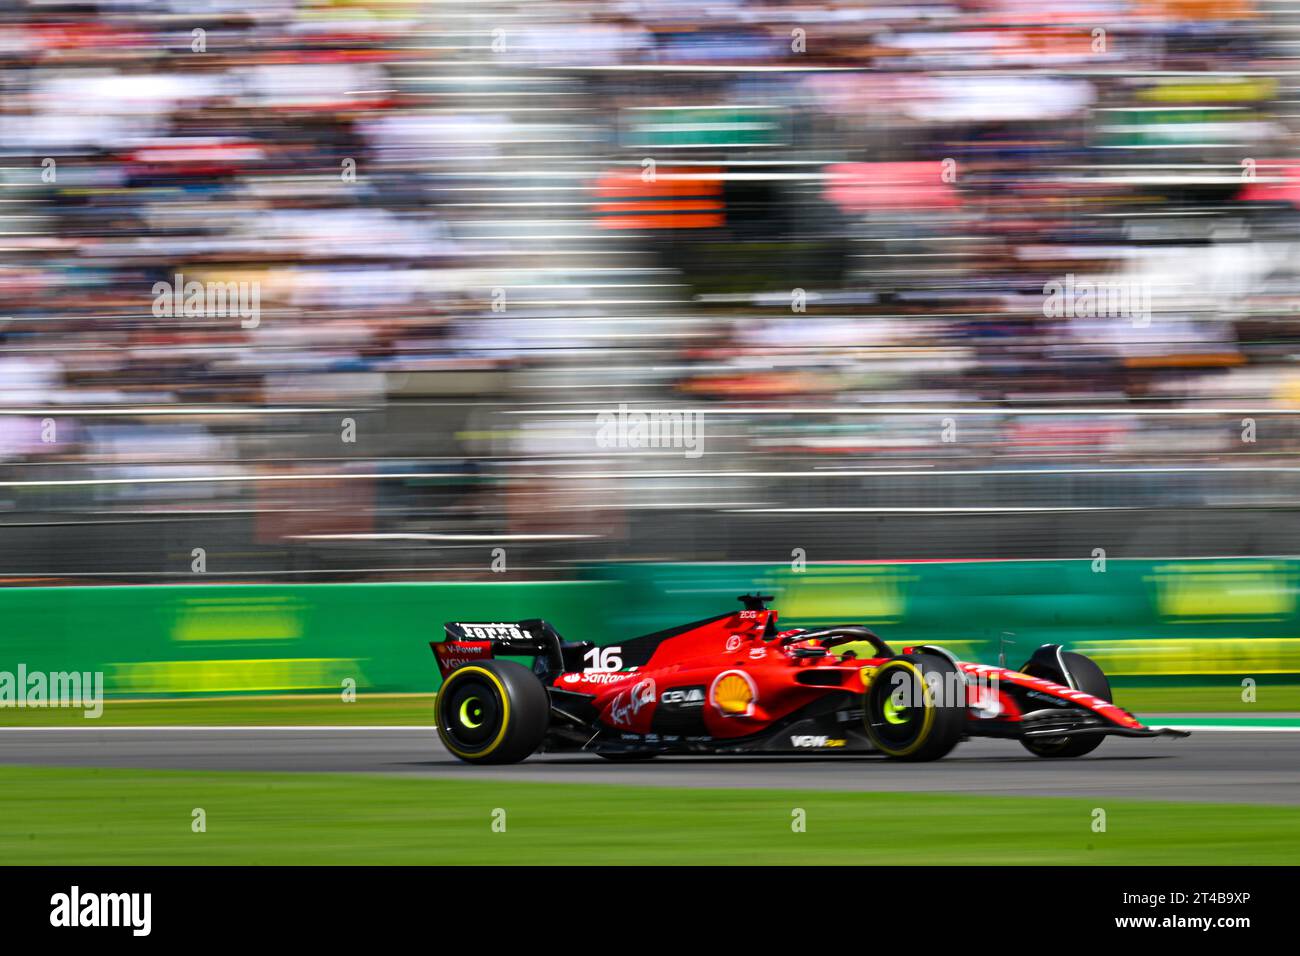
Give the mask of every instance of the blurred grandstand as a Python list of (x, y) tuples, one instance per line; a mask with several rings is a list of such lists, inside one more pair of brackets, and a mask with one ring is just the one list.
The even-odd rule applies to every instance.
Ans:
[[(1291, 553), (1300, 524), (1300, 321), (1297, 15), (1291, 4), (1245, 0), (1010, 0), (863, 5), (859, 0), (590, 0), (363, 2), (6, 2), (0, 10), (0, 185), (0, 576), (7, 583), (189, 579), (195, 547), (215, 580), (315, 580), (488, 575), (491, 548), (507, 548), (512, 571), (542, 577), (601, 560), (778, 560), (803, 547), (811, 560), (938, 558), (1239, 555)], [(703, 413), (704, 454), (598, 444), (597, 415), (616, 406)], [(1045, 309), (1046, 287), (1079, 276), (1142, 291), (1143, 314)], [(256, 317), (201, 307), (160, 311), (157, 286), (197, 282), (258, 290)]]

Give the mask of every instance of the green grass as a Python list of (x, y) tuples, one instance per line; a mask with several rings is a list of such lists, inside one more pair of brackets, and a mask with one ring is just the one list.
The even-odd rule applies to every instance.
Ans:
[[(106, 701), (100, 719), (87, 720), (80, 709), (0, 708), (0, 726), (268, 725), (432, 725), (433, 694), (379, 695), (362, 693), (354, 703), (345, 703), (337, 695)], [(1243, 716), (1259, 717), (1278, 712), (1300, 713), (1300, 685), (1261, 685), (1257, 690), (1259, 700), (1251, 705), (1240, 701), (1240, 688), (1232, 684), (1219, 686), (1117, 687), (1115, 694), (1118, 704), (1138, 714), (1239, 713)]]
[(1135, 713), (1165, 714), (1172, 713), (1239, 713), (1246, 717), (1272, 712), (1300, 712), (1300, 684), (1261, 684), (1255, 689), (1257, 700), (1250, 703), (1241, 700), (1242, 689), (1237, 683), (1214, 685), (1114, 687), (1114, 698), (1119, 705)]
[[(1148, 803), (1132, 800), (657, 788), (352, 775), (234, 773), (5, 767), (0, 768), (0, 858), (8, 864), (461, 864), (484, 863), (693, 864), (1169, 864), (1290, 864), (1300, 857), (1300, 807)], [(206, 833), (191, 832), (193, 808), (206, 811)], [(1092, 832), (1094, 808), (1107, 811), (1107, 833)], [(806, 833), (792, 832), (793, 809), (806, 810)], [(506, 832), (492, 832), (495, 808), (505, 809)]]

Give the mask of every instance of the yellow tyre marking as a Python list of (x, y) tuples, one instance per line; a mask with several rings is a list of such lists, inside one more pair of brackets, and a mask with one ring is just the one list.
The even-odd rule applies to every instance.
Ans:
[(887, 722), (898, 725), (906, 723), (906, 719), (902, 712), (909, 708), (901, 708), (895, 705), (891, 694), (886, 699), (883, 705), (883, 715)]
[(476, 721), (471, 718), (470, 711), (471, 704), (478, 704), (478, 698), (472, 697), (466, 699), (462, 704), (458, 715), (462, 725), (471, 729), (476, 729), (481, 726), (482, 720)]

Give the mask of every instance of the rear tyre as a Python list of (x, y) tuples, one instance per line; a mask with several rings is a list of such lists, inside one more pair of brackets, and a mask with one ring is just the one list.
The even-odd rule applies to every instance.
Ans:
[(963, 694), (958, 693), (964, 681), (956, 667), (946, 658), (929, 654), (911, 654), (890, 658), (875, 671), (864, 699), (864, 719), (866, 731), (873, 745), (890, 758), (909, 761), (925, 761), (938, 759), (948, 754), (964, 735), (966, 711)]
[(442, 743), (452, 754), (469, 763), (494, 764), (519, 762), (535, 752), (542, 742), (549, 724), (549, 695), (539, 679), (525, 667), (510, 661), (485, 660), (459, 667), (446, 678), (438, 692), (435, 704), (437, 728)]
[[(1022, 739), (1021, 743), (1030, 752), (1037, 756), (1045, 758), (1067, 758), (1084, 756), (1099, 747), (1104, 738), (1100, 733), (1086, 735)], [(1077, 689), (1108, 702), (1112, 702), (1112, 692), (1107, 678), (1099, 666), (1088, 657), (1072, 652), (1062, 652), (1061, 656)], [(1035, 674), (1032, 668), (1024, 672), (1034, 676), (1056, 681), (1064, 675), (1052, 674)]]

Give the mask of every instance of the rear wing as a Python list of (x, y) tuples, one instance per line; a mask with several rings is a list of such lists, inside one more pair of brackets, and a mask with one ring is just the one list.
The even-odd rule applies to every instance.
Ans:
[(561, 672), (564, 663), (560, 636), (548, 622), (539, 618), (515, 622), (448, 622), (444, 624), (445, 638), (440, 642), (429, 642), (444, 680), (452, 671), (475, 661), (504, 656), (540, 657), (545, 659), (548, 670)]

